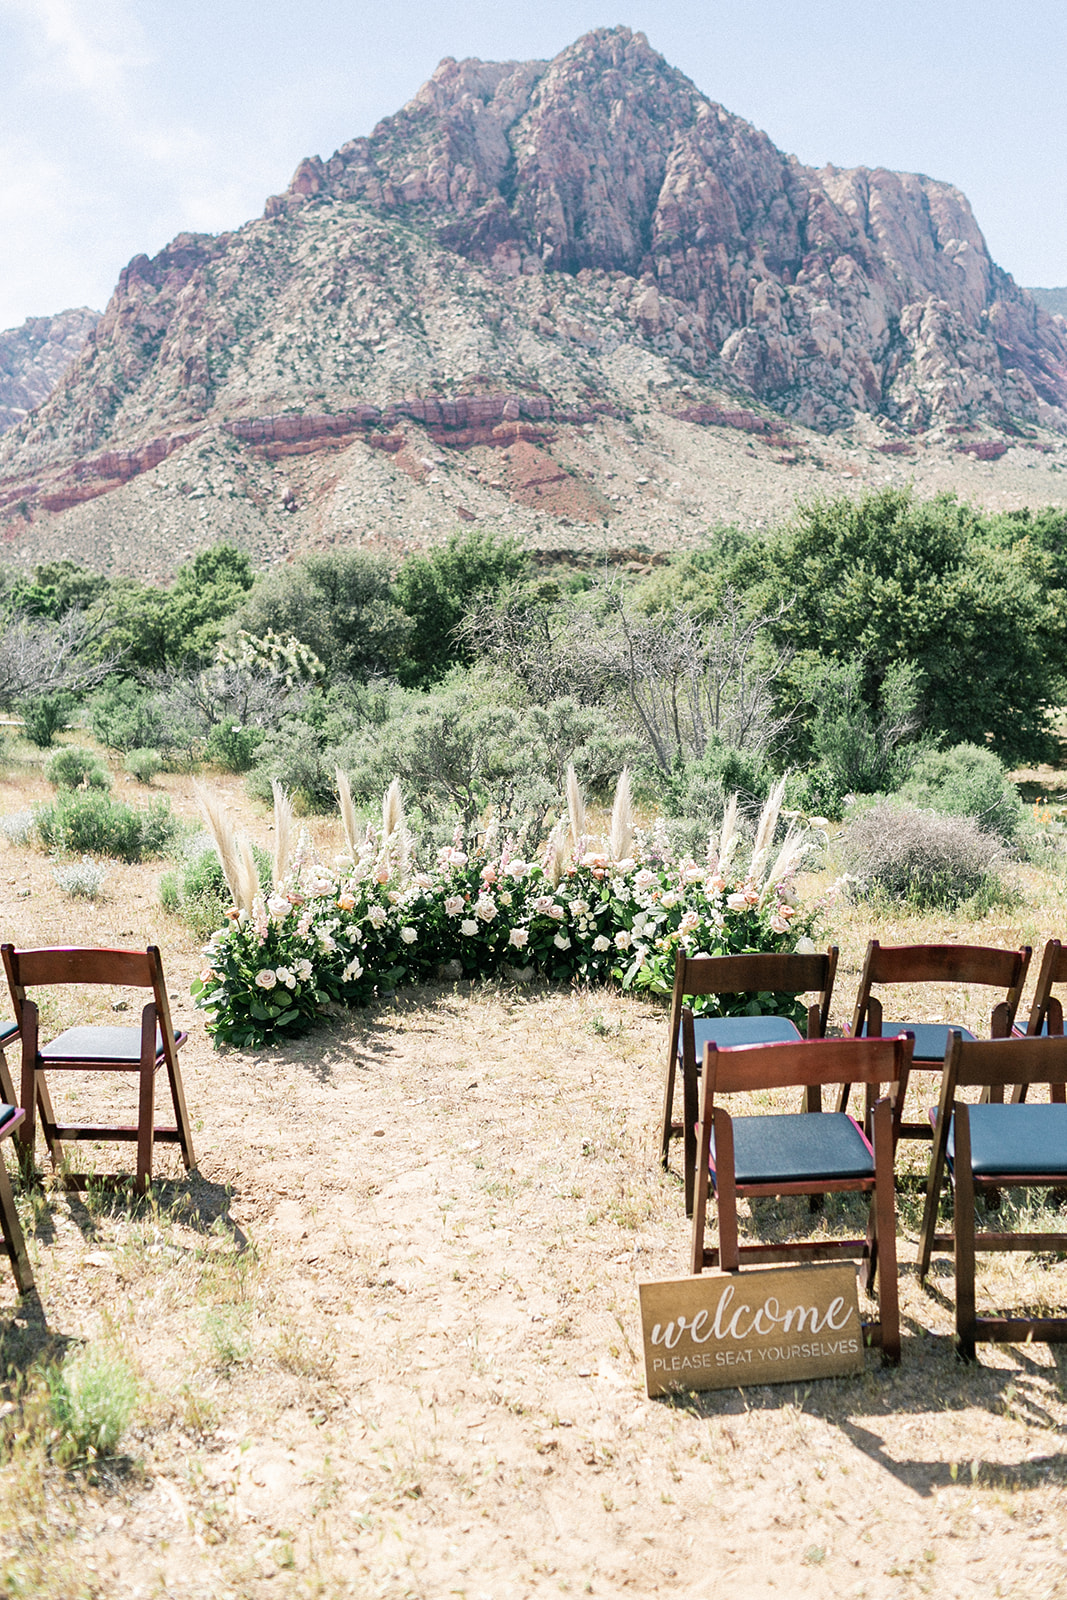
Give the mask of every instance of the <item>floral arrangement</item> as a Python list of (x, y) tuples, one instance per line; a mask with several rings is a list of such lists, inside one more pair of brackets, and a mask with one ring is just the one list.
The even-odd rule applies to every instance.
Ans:
[[(519, 859), (491, 825), (472, 851), (458, 840), (439, 851), (430, 870), (418, 870), (396, 782), (385, 798), (381, 830), (368, 828), (360, 839), (346, 779), (337, 773), (348, 851), (328, 867), (315, 860), (306, 833), (296, 843), (290, 802), (275, 786), (275, 852), (270, 893), (261, 891), (248, 840), (237, 839), (208, 795), (200, 796), (235, 903), (229, 919), (205, 947), (206, 967), (192, 988), (215, 1040), (245, 1047), (310, 1029), (327, 1003), (360, 1004), (401, 984), (440, 977), (505, 975), (600, 983), (656, 994), (671, 993), (677, 951), (713, 955), (808, 948), (818, 910), (798, 911), (792, 882), (809, 841), (794, 829), (772, 854), (784, 786), (774, 789), (762, 814), (751, 851), (744, 850), (734, 797), (703, 863), (673, 856), (662, 823), (645, 832), (633, 826), (628, 776), (622, 773), (608, 837), (595, 850), (586, 834), (584, 805), (572, 772), (568, 776), (567, 815), (556, 826), (539, 861)], [(793, 1011), (797, 997), (763, 995), (728, 998), (727, 1010)], [(709, 1010), (721, 1007), (720, 997), (708, 996)]]

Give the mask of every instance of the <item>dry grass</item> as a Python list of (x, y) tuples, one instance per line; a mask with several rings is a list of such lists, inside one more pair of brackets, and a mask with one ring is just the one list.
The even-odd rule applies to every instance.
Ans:
[[(904, 1362), (896, 1373), (870, 1362), (861, 1378), (721, 1393), (670, 1405), (643, 1397), (635, 1282), (683, 1270), (688, 1238), (678, 1177), (656, 1163), (665, 1014), (617, 993), (459, 986), (402, 994), (395, 1005), (336, 1020), (308, 1041), (251, 1054), (212, 1052), (186, 994), (199, 952), (153, 900), (158, 868), (116, 867), (100, 906), (62, 900), (43, 855), (0, 845), (2, 933), (18, 942), (161, 942), (180, 1024), (192, 1030), (182, 1056), (200, 1163), (188, 1181), (165, 1150), (154, 1197), (138, 1205), (106, 1195), (22, 1197), (39, 1291), (19, 1307), (9, 1278), (0, 1279), (0, 1335), (12, 1409), (0, 1467), (0, 1593), (63, 1597), (466, 1596), (618, 1595), (1067, 1596), (1064, 1356), (1045, 1347), (984, 1349), (978, 1369), (958, 1368), (951, 1349), (951, 1271), (940, 1261), (925, 1294), (911, 1270), (918, 1204), (902, 1197)], [(50, 1460), (35, 1373), (82, 1340), (120, 1350), (138, 1375), (140, 1404), (119, 1463), (71, 1476)], [(1067, 921), (1060, 883), (1028, 871), (1022, 905), (964, 926), (950, 918), (875, 918), (841, 906), (831, 931), (843, 947), (834, 1022), (847, 1018), (867, 937), (1039, 944)], [(983, 1296), (1065, 1302), (1067, 1265), (1004, 1258), (981, 1274)], [(0, 781), (0, 813), (25, 806), (35, 779), (23, 769)], [(267, 821), (224, 779), (227, 804), (268, 844)], [(976, 996), (948, 995), (944, 1004), (963, 1021), (981, 1022)], [(161, 777), (180, 812), (195, 812), (187, 781)], [(944, 1014), (925, 992), (915, 992), (916, 1016)]]

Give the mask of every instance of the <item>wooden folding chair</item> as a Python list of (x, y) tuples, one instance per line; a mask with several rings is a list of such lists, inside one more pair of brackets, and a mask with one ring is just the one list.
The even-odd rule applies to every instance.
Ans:
[[(706, 1266), (739, 1271), (742, 1261), (763, 1263), (858, 1258), (867, 1262), (866, 1288), (878, 1292), (880, 1320), (864, 1330), (867, 1344), (880, 1343), (885, 1360), (899, 1361), (900, 1345), (896, 1254), (894, 1168), (895, 1108), (903, 1102), (912, 1050), (909, 1037), (873, 1040), (819, 1040), (720, 1050), (708, 1043), (704, 1062), (692, 1245), (691, 1271), (698, 1275)], [(852, 1190), (871, 1194), (868, 1230), (865, 1239), (797, 1241), (775, 1245), (738, 1243), (737, 1197), (825, 1194)], [(774, 1114), (733, 1118), (715, 1102), (717, 1094), (762, 1091), (790, 1086), (818, 1087), (847, 1081), (865, 1084), (874, 1146), (855, 1120), (841, 1112)], [(707, 1203), (711, 1183), (715, 1185), (718, 1219), (718, 1248), (705, 1247)], [(881, 1084), (888, 1085), (888, 1095), (875, 1099)]]
[[(1062, 1187), (1067, 1180), (1067, 1103), (1002, 1104), (1004, 1087), (1014, 1083), (1045, 1083), (1062, 1088), (1067, 1082), (1067, 1038), (1058, 1036), (969, 1041), (953, 1033), (945, 1056), (918, 1258), (920, 1282), (926, 1279), (933, 1250), (952, 1250), (955, 1258), (957, 1354), (964, 1360), (974, 1360), (976, 1342), (1067, 1341), (1067, 1317), (977, 1316), (975, 1282), (975, 1252), (1023, 1250), (1030, 1252), (1067, 1250), (1067, 1232), (976, 1231), (975, 1195), (1015, 1187)], [(936, 1232), (938, 1205), (946, 1173), (954, 1191), (954, 1232)], [(958, 1098), (959, 1088), (980, 1088), (987, 1093), (982, 1104), (967, 1104)]]
[[(683, 1138), (686, 1216), (692, 1216), (700, 1069), (705, 1045), (710, 1041), (720, 1048), (799, 1040), (803, 1036), (790, 1018), (777, 1014), (748, 1014), (737, 1016), (695, 1016), (685, 998), (718, 995), (737, 997), (757, 1006), (761, 995), (784, 997), (818, 993), (818, 1001), (808, 1007), (807, 1038), (822, 1038), (827, 1024), (839, 951), (835, 945), (822, 955), (759, 953), (722, 957), (687, 957), (682, 951), (677, 954), (671, 1016), (661, 1140), (662, 1166), (668, 1167), (670, 1140), (680, 1134)], [(683, 1121), (673, 1120), (678, 1061), (682, 1061)], [(808, 1109), (818, 1109), (818, 1088), (810, 1090)]]
[(2, 1021), (0, 1025), (0, 1092), (6, 1102), (13, 1105), (17, 1102), (10, 1070), (6, 1057), (6, 1048), (16, 1042), (19, 1036), (19, 1028), (16, 1021)]
[[(4, 1248), (8, 1256), (17, 1288), (20, 1293), (25, 1293), (34, 1287), (34, 1281), (24, 1237), (17, 1211), (11, 1181), (1, 1152), (0, 1154), (0, 1226), (2, 1230)], [(0, 1108), (0, 1142), (12, 1136), (23, 1124), (25, 1112), (13, 1104), (2, 1104)]]
[[(986, 985), (1003, 991), (1004, 997), (993, 1006), (990, 1024), (990, 1038), (1010, 1036), (1032, 953), (1029, 946), (1013, 951), (989, 947), (954, 945), (923, 945), (883, 948), (877, 940), (869, 941), (850, 1030), (852, 1037), (890, 1036), (907, 1031), (914, 1037), (913, 1068), (941, 1071), (950, 1033), (957, 1032), (970, 1041), (976, 1036), (962, 1024), (883, 1020), (882, 1001), (872, 990), (887, 984), (945, 983)], [(909, 1139), (930, 1139), (932, 1130), (926, 1121), (900, 1124), (900, 1136)], [(847, 1107), (848, 1085), (844, 1087), (838, 1109)]]
[[(177, 1053), (187, 1034), (174, 1034), (158, 947), (150, 946), (145, 952), (104, 949), (52, 948), (20, 951), (4, 943), (2, 953), (20, 1032), (22, 1048), (22, 1105), (26, 1116), (17, 1134), (23, 1171), (29, 1176), (33, 1171), (37, 1111), (52, 1160), (58, 1168), (62, 1160), (62, 1143), (69, 1140), (135, 1141), (137, 1145), (136, 1189), (145, 1191), (151, 1180), (154, 1143), (178, 1142), (187, 1171), (196, 1162)], [(41, 1046), (37, 1006), (26, 990), (57, 984), (115, 985), (151, 989), (153, 998), (143, 1007), (140, 1027), (75, 1026)], [(46, 1071), (94, 1071), (138, 1073), (138, 1120), (135, 1126), (57, 1123), (48, 1090)], [(160, 1066), (166, 1064), (176, 1119), (175, 1127), (155, 1125), (155, 1077)], [(100, 1179), (65, 1173), (61, 1181), (66, 1188), (83, 1188)]]

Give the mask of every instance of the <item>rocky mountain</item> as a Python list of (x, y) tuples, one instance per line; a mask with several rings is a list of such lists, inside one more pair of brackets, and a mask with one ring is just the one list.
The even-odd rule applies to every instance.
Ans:
[(28, 318), (21, 327), (0, 332), (0, 434), (21, 421), (50, 394), (65, 369), (82, 350), (87, 338), (100, 319), (100, 313), (82, 306), (51, 317)]
[(862, 484), (950, 458), (961, 470), (1011, 454), (1054, 470), (1067, 423), (1067, 330), (992, 262), (964, 195), (946, 182), (884, 171), (807, 168), (706, 96), (628, 28), (590, 32), (550, 63), (444, 62), (406, 108), (328, 159), (307, 158), (261, 218), (222, 236), (182, 235), (156, 257), (131, 261), (85, 350), (50, 397), (0, 442), (0, 526), (13, 554), (30, 561), (46, 551), (164, 569), (187, 550), (225, 533), (270, 558), (307, 542), (429, 539), (464, 519), (510, 527), (543, 547), (580, 543), (575, 528), (618, 546), (683, 544), (711, 520), (759, 520), (746, 462), (773, 469), (787, 487), (764, 499), (791, 500), (809, 468)]

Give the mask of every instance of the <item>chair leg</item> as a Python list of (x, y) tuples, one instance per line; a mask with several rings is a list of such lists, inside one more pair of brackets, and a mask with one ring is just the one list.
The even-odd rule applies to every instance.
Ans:
[(699, 1114), (699, 1100), (695, 1072), (687, 1061), (683, 1061), (683, 1157), (685, 1208), (686, 1216), (691, 1217), (693, 1213), (695, 1176), (697, 1163), (697, 1136), (696, 1127)]
[(976, 1359), (975, 1233), (975, 1203), (971, 1157), (971, 1147), (968, 1111), (966, 1105), (957, 1105), (954, 1112), (955, 1140), (954, 1165), (955, 1191), (954, 1249), (955, 1254), (957, 1359), (973, 1363)]
[(190, 1170), (195, 1164), (192, 1131), (185, 1100), (182, 1078), (177, 1058), (172, 1062), (167, 1060), (167, 1070), (185, 1169)]
[(150, 1064), (143, 1064), (139, 1078), (139, 1088), (136, 1189), (140, 1193), (146, 1193), (151, 1183), (154, 1134), (154, 1097), (156, 1065), (154, 1061)]
[(10, 1261), (16, 1285), (20, 1293), (25, 1293), (34, 1287), (34, 1280), (22, 1228), (19, 1220), (10, 1178), (2, 1154), (0, 1154), (0, 1220), (3, 1230), (4, 1242)]
[(893, 1364), (899, 1363), (901, 1353), (894, 1189), (894, 1157), (891, 1106), (886, 1099), (875, 1105), (873, 1117), (876, 1181), (874, 1200), (875, 1234), (870, 1276), (872, 1288), (877, 1272), (883, 1360)]
[(0, 1046), (0, 1092), (5, 1103), (14, 1106), (18, 1105), (13, 1082), (4, 1050)]
[(937, 1221), (941, 1187), (944, 1173), (947, 1136), (946, 1130), (941, 1126), (942, 1115), (939, 1110), (938, 1123), (934, 1130), (933, 1150), (929, 1171), (917, 1260), (918, 1272), (920, 1283), (924, 1283), (929, 1270)]
[(677, 1058), (674, 1040), (672, 1038), (667, 1071), (665, 1088), (663, 1120), (661, 1139), (661, 1163), (665, 1170), (669, 1165), (669, 1152), (673, 1114)]

